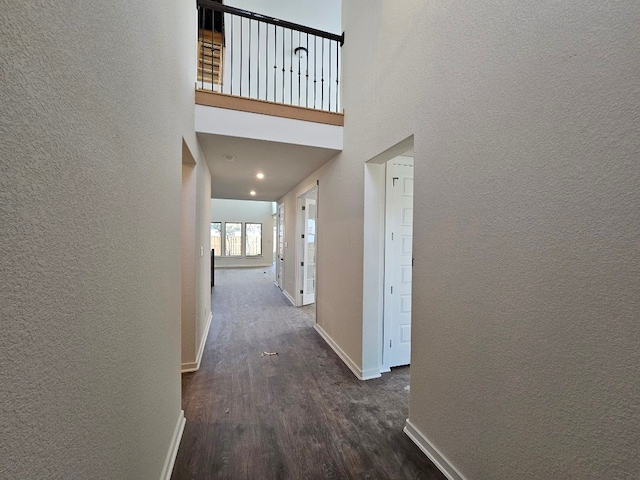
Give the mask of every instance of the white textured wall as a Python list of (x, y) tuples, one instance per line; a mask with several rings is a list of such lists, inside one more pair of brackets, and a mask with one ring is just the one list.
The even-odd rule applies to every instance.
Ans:
[(183, 141), (182, 190), (181, 215), (182, 227), (181, 260), (181, 355), (183, 371), (189, 371), (198, 367), (203, 344), (208, 331), (206, 330), (211, 310), (210, 269), (210, 233), (209, 229), (211, 182), (211, 177), (206, 163), (200, 154), (198, 164)]
[[(242, 222), (243, 235), (246, 222), (262, 224), (262, 255), (254, 257), (244, 257), (244, 244), (243, 245), (243, 257), (215, 257), (215, 267), (250, 267), (271, 266), (273, 262), (273, 225), (272, 202), (219, 199), (211, 199), (211, 222)], [(208, 231), (208, 241), (210, 245), (210, 232)]]
[(2, 2), (0, 117), (0, 184), (1, 316), (0, 355), (2, 395), (0, 406), (0, 478), (159, 479), (180, 411), (180, 220), (181, 136), (189, 133), (189, 106), (180, 101), (193, 88), (193, 80), (179, 74), (186, 64), (182, 50), (187, 46), (188, 2), (113, 1), (106, 4), (81, 4), (67, 1), (37, 4), (6, 0)]
[(200, 155), (196, 170), (197, 177), (196, 192), (196, 268), (195, 272), (196, 280), (196, 340), (195, 344), (197, 361), (197, 356), (208, 332), (206, 329), (211, 312), (211, 271), (210, 238), (211, 187), (211, 176), (204, 156)]
[(350, 157), (340, 153), (302, 182), (280, 200), (285, 202), (285, 236), (289, 245), (285, 250), (285, 291), (295, 293), (297, 268), (295, 251), (296, 207), (296, 198), (310, 189), (319, 180), (318, 194), (316, 308), (316, 322), (328, 336), (334, 340), (356, 368), (360, 368), (362, 364), (362, 299), (363, 187), (363, 165), (356, 160), (357, 156)]
[(188, 189), (182, 193), (187, 196), (190, 204), (183, 213), (183, 223), (186, 215), (191, 223), (188, 232), (189, 237), (188, 252), (184, 252), (185, 245), (183, 242), (183, 278), (188, 278), (191, 285), (183, 286), (183, 299), (186, 291), (188, 298), (187, 305), (182, 304), (182, 363), (184, 368), (193, 368), (198, 362), (197, 356), (203, 341), (203, 336), (207, 334), (205, 330), (211, 310), (210, 274), (209, 235), (209, 220), (211, 189), (211, 175), (195, 133), (195, 89), (193, 88), (196, 76), (197, 51), (193, 48), (197, 41), (197, 12), (194, 3), (184, 0), (180, 4), (180, 24), (184, 33), (174, 39), (179, 49), (182, 64), (178, 73), (183, 88), (173, 94), (179, 96), (179, 112), (182, 123), (183, 147), (183, 159), (187, 157), (193, 171), (190, 182), (182, 187)]
[(196, 105), (195, 114), (195, 128), (198, 133), (210, 133), (216, 135), (245, 138), (290, 144), (316, 147), (335, 150), (341, 150), (343, 146), (343, 127), (306, 121), (207, 106)]
[(640, 472), (640, 411), (638, 407), (640, 368), (640, 161), (640, 61), (640, 6), (635, 2), (495, 2), (465, 3), (408, 1), (398, 10), (396, 2), (353, 0), (343, 5), (343, 22), (346, 33), (344, 93), (345, 111), (344, 151), (321, 184), (324, 225), (321, 243), (345, 230), (348, 241), (318, 268), (345, 280), (319, 286), (318, 316), (327, 311), (333, 340), (350, 352), (356, 352), (358, 313), (343, 310), (348, 297), (360, 304), (357, 258), (361, 242), (362, 163), (415, 133), (415, 188), (413, 329), (410, 420), (467, 479), (636, 478)]

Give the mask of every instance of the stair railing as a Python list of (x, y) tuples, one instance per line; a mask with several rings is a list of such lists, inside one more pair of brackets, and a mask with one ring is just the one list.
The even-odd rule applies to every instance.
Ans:
[(197, 88), (232, 95), (332, 112), (341, 112), (340, 83), (342, 46), (344, 42), (344, 34), (339, 35), (228, 6), (209, 0), (197, 0), (198, 10), (198, 67)]

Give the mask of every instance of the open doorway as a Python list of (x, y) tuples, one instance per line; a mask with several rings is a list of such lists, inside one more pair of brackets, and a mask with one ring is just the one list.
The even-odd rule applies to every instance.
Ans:
[(277, 233), (278, 231), (276, 263), (275, 267), (276, 275), (276, 282), (279, 288), (284, 291), (284, 273), (285, 269), (284, 256), (285, 221), (284, 204), (278, 204), (277, 209)]
[(278, 220), (277, 213), (274, 213), (273, 216), (273, 240), (272, 238), (273, 251), (274, 267), (277, 260), (278, 236)]
[(316, 256), (317, 234), (317, 209), (318, 191), (316, 186), (297, 198), (298, 212), (298, 226), (297, 231), (299, 232), (297, 253), (299, 269), (298, 274), (298, 287), (297, 292), (296, 305), (301, 306), (309, 305), (315, 303), (316, 283)]
[(197, 251), (196, 226), (197, 184), (196, 163), (184, 139), (182, 145), (182, 179), (181, 202), (181, 368), (182, 372), (195, 371), (198, 367), (196, 344), (197, 321), (196, 310), (196, 260), (199, 256)]
[(411, 291), (413, 250), (412, 246), (413, 222), (413, 135), (373, 158), (365, 164), (364, 250), (363, 307), (363, 354), (362, 379), (377, 378), (381, 373), (390, 371), (392, 367), (410, 364), (411, 350)]

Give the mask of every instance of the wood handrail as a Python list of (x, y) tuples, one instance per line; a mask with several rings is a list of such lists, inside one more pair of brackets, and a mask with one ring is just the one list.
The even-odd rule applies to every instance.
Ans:
[(197, 5), (217, 11), (233, 14), (258, 21), (310, 34), (339, 42), (341, 46), (344, 44), (344, 33), (339, 35), (287, 21), (240, 9), (209, 0), (197, 0)]

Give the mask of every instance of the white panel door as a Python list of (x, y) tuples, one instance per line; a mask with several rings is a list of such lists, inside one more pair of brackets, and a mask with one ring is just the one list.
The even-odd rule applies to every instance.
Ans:
[(411, 342), (411, 308), (413, 209), (413, 159), (409, 157), (397, 157), (387, 163), (386, 200), (385, 233), (385, 276), (383, 354), (383, 366), (388, 368), (410, 364)]
[(303, 281), (302, 304), (307, 305), (315, 302), (316, 264), (316, 222), (317, 212), (316, 199), (304, 198), (304, 214), (303, 263)]
[(278, 241), (276, 267), (277, 284), (280, 289), (283, 290), (284, 274), (284, 204), (278, 204)]

